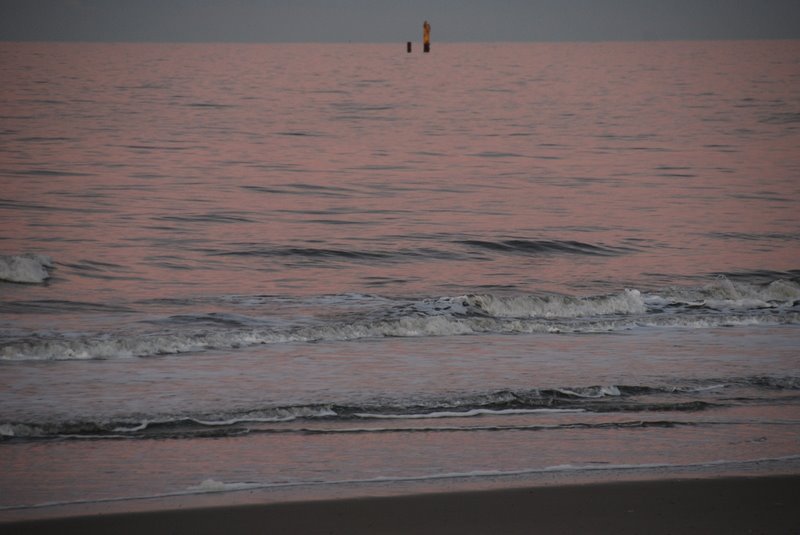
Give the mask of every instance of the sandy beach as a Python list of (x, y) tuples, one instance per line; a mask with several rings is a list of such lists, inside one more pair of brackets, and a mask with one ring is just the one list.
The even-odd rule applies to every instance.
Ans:
[(429, 533), (433, 534), (506, 533), (609, 533), (622, 534), (645, 533), (797, 533), (800, 529), (800, 476), (769, 476), (708, 479), (604, 483), (470, 492), (426, 494), (395, 497), (367, 498), (111, 514), (0, 524), (0, 533), (32, 534), (39, 533), (147, 533), (151, 535), (171, 533), (255, 533), (352, 534)]

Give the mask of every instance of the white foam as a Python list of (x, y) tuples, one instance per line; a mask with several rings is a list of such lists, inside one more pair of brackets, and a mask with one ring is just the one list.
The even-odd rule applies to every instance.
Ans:
[(253, 414), (249, 414), (233, 418), (217, 420), (213, 420), (192, 418), (191, 421), (204, 426), (226, 426), (235, 425), (241, 423), (267, 423), (286, 422), (293, 421), (297, 419), (312, 418), (334, 417), (338, 415), (337, 413), (328, 407), (304, 407), (278, 408)]
[(184, 353), (214, 349), (229, 349), (275, 343), (355, 340), (368, 338), (436, 336), (468, 334), (487, 331), (485, 327), (455, 318), (441, 317), (405, 317), (397, 319), (348, 324), (344, 323), (300, 328), (280, 331), (266, 329), (183, 332), (179, 331), (125, 336), (112, 336), (102, 335), (95, 337), (47, 339), (11, 343), (0, 348), (0, 360), (70, 360), (120, 358)]
[(33, 425), (14, 423), (5, 423), (0, 425), (0, 437), (7, 438), (13, 438), (34, 437), (43, 436), (47, 433), (42, 429)]
[(662, 306), (673, 304), (680, 304), (692, 306), (701, 306), (718, 310), (741, 310), (765, 308), (773, 308), (792, 304), (800, 299), (800, 286), (797, 282), (785, 280), (776, 280), (767, 285), (756, 285), (745, 282), (735, 282), (721, 275), (712, 283), (696, 288), (668, 288), (658, 293), (646, 297), (647, 305)]
[(440, 411), (427, 413), (413, 414), (388, 414), (366, 413), (357, 413), (353, 415), (360, 418), (369, 419), (427, 419), (448, 418), (471, 417), (483, 415), (506, 415), (523, 414), (546, 413), (567, 413), (584, 412), (584, 409), (551, 409), (542, 408), (538, 409), (500, 409), (496, 410), (488, 409), (475, 409), (464, 411)]
[(698, 393), (703, 392), (723, 389), (729, 386), (725, 384), (716, 384), (703, 387), (692, 387), (680, 388), (676, 387), (671, 390), (675, 392), (690, 393)]
[(50, 277), (46, 268), (53, 267), (52, 261), (49, 256), (31, 253), (19, 255), (0, 255), (0, 280), (19, 283), (29, 283), (34, 284), (43, 282)]
[(576, 389), (556, 389), (554, 390), (566, 395), (583, 398), (600, 398), (609, 396), (613, 397), (617, 397), (621, 395), (621, 393), (617, 386), (610, 385), (612, 386), (591, 387)]
[(640, 320), (637, 324), (640, 326), (651, 327), (669, 327), (695, 329), (705, 329), (721, 327), (772, 325), (776, 325), (782, 323), (796, 323), (800, 321), (800, 315), (792, 314), (781, 318), (769, 315), (759, 316), (747, 315), (749, 316), (731, 316), (681, 317), (667, 317), (661, 318), (655, 317)]
[(144, 334), (118, 335), (99, 334), (94, 336), (33, 339), (11, 342), (0, 347), (0, 360), (67, 360), (123, 358), (185, 353), (210, 350), (223, 350), (260, 345), (296, 342), (343, 341), (388, 337), (418, 337), (463, 335), (484, 333), (520, 334), (543, 333), (596, 333), (622, 331), (645, 327), (701, 329), (721, 327), (791, 324), (800, 323), (800, 312), (769, 310), (750, 314), (741, 312), (704, 314), (648, 314), (562, 319), (469, 317), (437, 316), (407, 316), (393, 319), (309, 326), (285, 330), (259, 329), (192, 331), (178, 330)]
[(198, 485), (188, 487), (187, 489), (188, 493), (212, 493), (227, 492), (247, 490), (256, 489), (262, 486), (257, 483), (225, 483), (210, 478), (203, 481)]
[[(268, 409), (231, 418), (223, 418), (215, 419), (205, 418), (177, 417), (177, 421), (186, 421), (195, 423), (199, 425), (213, 427), (221, 427), (230, 426), (242, 423), (272, 423), (293, 421), (297, 419), (330, 417), (337, 416), (336, 412), (325, 406), (319, 407), (297, 407)], [(136, 433), (160, 424), (170, 424), (176, 422), (176, 419), (169, 419), (147, 420), (128, 426), (120, 426), (113, 429), (114, 433)], [(2, 426), (0, 426), (0, 436), (2, 436)]]
[(117, 427), (113, 429), (113, 432), (118, 433), (133, 433), (137, 432), (142, 431), (148, 428), (153, 422), (146, 420), (139, 424), (131, 427)]
[(637, 289), (627, 289), (620, 293), (604, 296), (581, 298), (561, 295), (545, 296), (526, 295), (505, 297), (490, 295), (470, 295), (463, 298), (467, 306), (481, 311), (493, 317), (504, 318), (571, 318), (615, 314), (641, 314), (646, 311), (645, 300)]
[(768, 300), (789, 301), (795, 301), (800, 299), (800, 284), (794, 282), (783, 280), (775, 280), (767, 286), (759, 291), (760, 295)]

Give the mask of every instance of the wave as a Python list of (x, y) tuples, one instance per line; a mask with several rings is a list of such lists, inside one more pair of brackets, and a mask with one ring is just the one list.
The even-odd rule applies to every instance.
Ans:
[(468, 295), (454, 298), (448, 297), (425, 301), (415, 304), (415, 309), (428, 314), (438, 314), (445, 312), (456, 314), (474, 314), (496, 318), (566, 318), (600, 316), (612, 314), (641, 314), (646, 312), (646, 306), (641, 293), (634, 289), (627, 289), (618, 294), (585, 298), (560, 295), (551, 295), (539, 296), (533, 295), (499, 296), (488, 294)]
[[(615, 256), (632, 253), (636, 250), (630, 247), (587, 243), (569, 240), (508, 239), (495, 241), (472, 239), (458, 239), (447, 242), (451, 246), (390, 249), (359, 250), (329, 247), (325, 248), (295, 244), (289, 245), (254, 243), (244, 243), (234, 244), (238, 249), (213, 252), (213, 256), (236, 256), (314, 260), (347, 261), (355, 262), (364, 261), (381, 261), (388, 262), (415, 259), (454, 259), (467, 260), (479, 255), (483, 257), (486, 253), (525, 255), (553, 255), (557, 254), (599, 256)], [(316, 214), (331, 216), (337, 214), (322, 212), (307, 212)]]
[(575, 254), (595, 256), (614, 256), (629, 253), (635, 250), (625, 247), (590, 244), (571, 240), (542, 240), (510, 239), (497, 241), (473, 240), (464, 240), (457, 242), (470, 247), (484, 249), (496, 252), (523, 254)]
[[(380, 399), (287, 406), (261, 407), (226, 412), (134, 415), (111, 418), (72, 417), (65, 421), (8, 421), (0, 423), (0, 440), (81, 439), (146, 439), (235, 436), (253, 433), (342, 433), (487, 431), (514, 430), (541, 431), (564, 429), (595, 429), (613, 427), (668, 427), (697, 424), (652, 416), (700, 412), (747, 401), (741, 396), (745, 389), (749, 400), (773, 397), (775, 391), (797, 392), (800, 388), (800, 376), (756, 376), (716, 380), (712, 379), (664, 385), (598, 385), (466, 393), (411, 399)], [(490, 426), (466, 423), (490, 417), (581, 415), (585, 413), (638, 414), (638, 419), (627, 421), (607, 421), (570, 419), (562, 422), (500, 424), (493, 420)], [(446, 421), (458, 421), (457, 425), (441, 425)], [(731, 398), (731, 390), (739, 397)]]
[(425, 337), (488, 334), (603, 333), (623, 331), (646, 327), (663, 328), (705, 329), (719, 327), (800, 324), (800, 312), (780, 313), (760, 313), (678, 316), (638, 316), (614, 318), (592, 318), (569, 321), (563, 320), (437, 316), (422, 316), (293, 327), (286, 329), (229, 329), (209, 325), (208, 330), (196, 331), (171, 330), (152, 333), (131, 334), (61, 335), (41, 335), (13, 340), (0, 345), (0, 360), (81, 360), (144, 357), (191, 353), (213, 350), (230, 350), (261, 345), (289, 343), (347, 341), (392, 337)]
[(797, 280), (778, 279), (761, 284), (756, 284), (744, 281), (735, 281), (725, 276), (719, 276), (711, 283), (699, 287), (689, 288), (671, 287), (651, 296), (649, 304), (658, 304), (660, 299), (664, 305), (686, 305), (699, 306), (716, 310), (773, 308), (783, 306), (797, 306), (800, 299), (800, 285)]
[[(706, 329), (719, 327), (800, 324), (800, 284), (794, 281), (779, 280), (760, 285), (722, 279), (700, 288), (668, 288), (648, 293), (635, 289), (627, 289), (615, 294), (584, 297), (561, 295), (510, 295), (476, 294), (405, 301), (361, 296), (357, 307), (346, 297), (302, 301), (302, 306), (320, 307), (321, 318), (295, 323), (239, 314), (201, 313), (181, 314), (164, 318), (150, 318), (136, 326), (134, 331), (81, 334), (67, 333), (49, 333), (10, 338), (0, 343), (0, 360), (58, 360), (144, 357), (215, 350), (228, 350), (267, 344), (343, 341), (390, 337), (422, 337), (490, 334), (603, 333), (648, 328)], [(284, 298), (260, 298), (255, 300), (267, 310), (271, 304), (284, 310), (289, 305)], [(157, 326), (162, 330), (142, 332), (142, 325)]]
[(216, 254), (219, 256), (278, 257), (301, 257), (314, 259), (321, 258), (345, 260), (371, 260), (390, 259), (404, 255), (410, 255), (415, 253), (403, 253), (395, 251), (360, 251), (343, 249), (325, 248), (301, 247), (276, 247), (265, 248), (257, 247), (242, 250), (221, 252)]
[(52, 268), (53, 264), (51, 258), (45, 255), (30, 253), (19, 255), (0, 255), (0, 281), (35, 284), (43, 282), (50, 277), (47, 268)]

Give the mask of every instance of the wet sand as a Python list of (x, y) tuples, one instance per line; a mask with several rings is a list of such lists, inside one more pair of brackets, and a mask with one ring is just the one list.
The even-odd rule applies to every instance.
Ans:
[(612, 533), (616, 534), (649, 533), (800, 533), (800, 476), (768, 476), (710, 479), (625, 482), (541, 487), (335, 500), (107, 514), (0, 524), (0, 533), (34, 534), (39, 533), (145, 533), (152, 535), (171, 533), (245, 533), (364, 534), (419, 533), (442, 534), (498, 533)]

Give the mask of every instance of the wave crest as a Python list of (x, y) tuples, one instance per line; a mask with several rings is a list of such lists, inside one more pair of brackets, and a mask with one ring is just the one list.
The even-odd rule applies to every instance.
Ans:
[(740, 281), (734, 281), (724, 276), (719, 276), (714, 281), (699, 288), (668, 288), (652, 296), (650, 302), (655, 304), (659, 298), (671, 304), (689, 305), (710, 308), (718, 310), (733, 309), (751, 309), (770, 308), (789, 305), (793, 307), (800, 299), (800, 284), (794, 280), (778, 279), (765, 284), (756, 284)]
[[(381, 432), (398, 429), (431, 431), (435, 427), (407, 427), (401, 422), (456, 420), (559, 413), (674, 413), (697, 412), (737, 403), (737, 396), (745, 395), (750, 402), (776, 391), (796, 392), (800, 387), (799, 377), (793, 376), (745, 376), (701, 380), (687, 379), (665, 384), (604, 384), (456, 393), (427, 397), (352, 399), (330, 400), (320, 403), (267, 407), (246, 407), (211, 413), (159, 413), (93, 417), (89, 415), (65, 420), (0, 422), (0, 440), (91, 439), (100, 438), (117, 439), (237, 436), (252, 433), (306, 433)], [(557, 424), (530, 422), (519, 429), (543, 430), (559, 426), (583, 427), (617, 425), (672, 425), (673, 420), (656, 419), (646, 422), (612, 423), (594, 422), (582, 418)], [(442, 430), (461, 429), (468, 424), (462, 422), (437, 428)], [(360, 422), (397, 421), (382, 427)], [(503, 428), (495, 420), (484, 429)]]
[[(102, 332), (77, 335), (73, 333), (32, 334), (0, 341), (0, 360), (58, 360), (138, 357), (233, 349), (268, 344), (359, 340), (372, 338), (452, 336), (478, 334), (589, 333), (622, 331), (645, 327), (702, 329), (729, 326), (800, 324), (800, 285), (793, 280), (777, 280), (760, 286), (720, 279), (712, 284), (698, 288), (668, 288), (652, 294), (631, 288), (615, 294), (585, 297), (562, 295), (509, 295), (477, 294), (404, 301), (382, 298), (356, 310), (348, 307), (345, 314), (329, 314), (313, 322), (287, 323), (264, 322), (261, 316), (206, 314), (184, 314), (146, 323), (159, 326), (163, 330), (143, 332), (140, 324), (135, 331)], [(257, 305), (269, 307), (270, 299), (260, 299)]]
[(50, 277), (47, 268), (53, 268), (52, 260), (48, 256), (34, 253), (27, 253), (20, 255), (0, 255), (0, 281), (35, 284), (43, 282)]
[(643, 314), (646, 310), (645, 304), (640, 291), (633, 289), (627, 289), (622, 293), (605, 296), (582, 298), (561, 295), (543, 296), (528, 295), (505, 297), (500, 297), (489, 294), (485, 295), (472, 295), (463, 297), (465, 305), (493, 317), (506, 318), (567, 318), (617, 314)]

